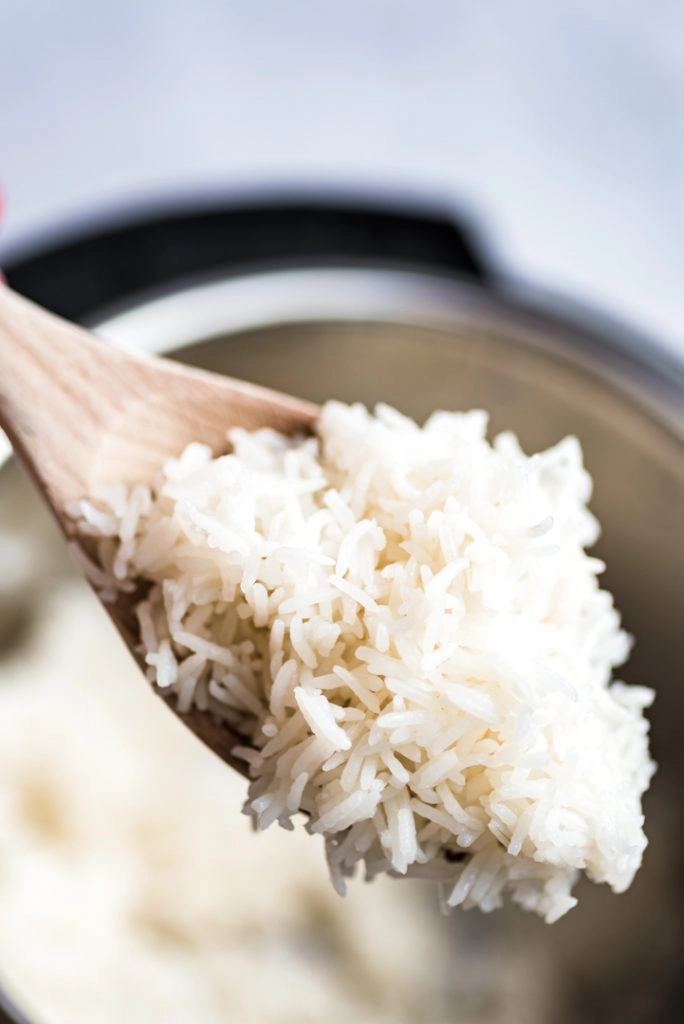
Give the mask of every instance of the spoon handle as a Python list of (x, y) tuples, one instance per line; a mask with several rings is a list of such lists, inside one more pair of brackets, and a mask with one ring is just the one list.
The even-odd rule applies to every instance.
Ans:
[(95, 342), (87, 332), (47, 312), (5, 287), (0, 286), (0, 425), (6, 432), (16, 452), (52, 506), (59, 510), (66, 494), (76, 497), (84, 491), (84, 467), (91, 465), (93, 443), (116, 410), (115, 397), (127, 356), (113, 348)]

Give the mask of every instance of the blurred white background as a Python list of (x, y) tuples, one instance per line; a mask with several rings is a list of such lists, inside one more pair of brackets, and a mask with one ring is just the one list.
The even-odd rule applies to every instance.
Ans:
[(343, 3), (307, 0), (120, 0), (112, 4), (83, 0), (0, 0), (0, 179), (8, 201), (0, 256), (55, 229), (162, 196), (220, 193), (233, 187), (315, 183), (407, 191), (449, 200), (470, 211), (486, 231), (496, 262), (510, 273), (596, 303), (684, 352), (684, 8), (681, 0), (552, 3), (545, 0), (347, 0)]

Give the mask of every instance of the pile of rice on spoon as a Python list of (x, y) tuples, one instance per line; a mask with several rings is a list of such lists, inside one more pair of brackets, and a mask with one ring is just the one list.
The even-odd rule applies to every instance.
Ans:
[(506, 895), (551, 923), (576, 904), (571, 891), (581, 871), (619, 893), (630, 885), (646, 847), (640, 801), (654, 770), (648, 751), (646, 709), (653, 691), (612, 680), (612, 670), (627, 658), (630, 645), (610, 596), (597, 582), (604, 565), (584, 551), (598, 538), (599, 526), (587, 507), (592, 485), (573, 437), (529, 458), (509, 432), (487, 441), (485, 412), (435, 413), (422, 428), (386, 405), (369, 414), (363, 406), (324, 405), (315, 437), (289, 439), (269, 430), (229, 432), (232, 453), (215, 459), (208, 448), (195, 443), (167, 465), (154, 487), (108, 488), (70, 507), (82, 533), (94, 538), (97, 584), (105, 601), (145, 580), (151, 586), (136, 610), (149, 680), (175, 695), (181, 711), (194, 706), (225, 721), (246, 738), (236, 753), (247, 762), (251, 779), (245, 809), (261, 829), (276, 822), (289, 829), (298, 815), (309, 832), (324, 834), (331, 877), (340, 892), (361, 861), (369, 879), (381, 872), (437, 879), (444, 905), (496, 909)]

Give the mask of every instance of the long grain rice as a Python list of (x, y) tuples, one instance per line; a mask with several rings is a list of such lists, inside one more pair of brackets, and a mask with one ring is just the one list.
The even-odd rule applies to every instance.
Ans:
[(286, 439), (270, 431), (231, 431), (232, 454), (216, 458), (203, 445), (193, 445), (167, 465), (153, 489), (137, 485), (123, 502), (119, 488), (72, 507), (84, 536), (110, 538), (82, 561), (99, 587), (113, 593), (144, 577), (152, 587), (137, 611), (150, 677), (187, 707), (194, 703), (242, 729), (252, 782), (244, 809), (262, 829), (276, 821), (287, 828), (302, 810), (307, 830), (325, 835), (331, 874), (339, 891), (361, 861), (369, 878), (381, 872), (435, 877), (442, 887), (442, 904), (493, 910), (508, 891), (516, 902), (553, 922), (576, 903), (571, 891), (580, 871), (620, 892), (630, 884), (646, 846), (640, 800), (653, 772), (644, 714), (652, 691), (611, 681), (612, 669), (626, 659), (631, 645), (609, 595), (597, 585), (602, 563), (584, 552), (598, 537), (598, 524), (587, 508), (592, 487), (574, 437), (528, 459), (510, 432), (487, 442), (485, 413), (434, 414), (423, 428), (383, 405), (372, 416), (362, 407), (329, 402), (323, 409), (317, 438)]

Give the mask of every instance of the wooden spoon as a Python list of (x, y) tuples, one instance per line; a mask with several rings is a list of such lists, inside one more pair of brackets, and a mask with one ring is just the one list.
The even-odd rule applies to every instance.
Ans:
[[(66, 504), (87, 496), (100, 484), (151, 482), (167, 458), (178, 455), (192, 440), (208, 444), (217, 455), (228, 450), (227, 430), (237, 426), (252, 430), (267, 426), (286, 434), (310, 432), (320, 411), (316, 405), (262, 387), (183, 366), (168, 360), (130, 354), (103, 343), (88, 332), (57, 317), (0, 285), (0, 424), (67, 538), (78, 540), (76, 525), (65, 512)], [(178, 716), (223, 759), (246, 775), (245, 764), (230, 753), (237, 742), (246, 742), (208, 714), (194, 709)], [(139, 642), (133, 595), (123, 593), (114, 604), (104, 605), (139, 665), (145, 664), (136, 649)], [(175, 698), (156, 689), (174, 711)]]

